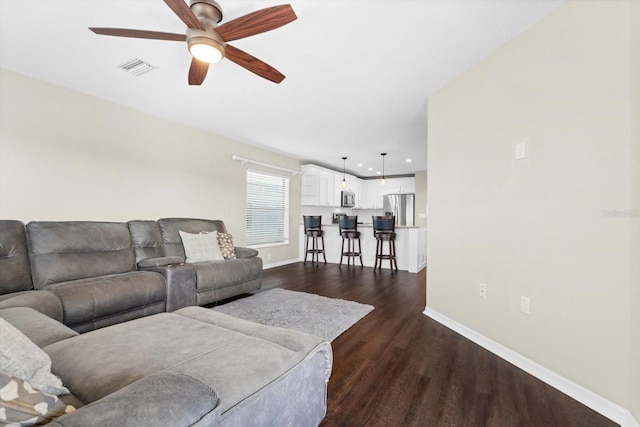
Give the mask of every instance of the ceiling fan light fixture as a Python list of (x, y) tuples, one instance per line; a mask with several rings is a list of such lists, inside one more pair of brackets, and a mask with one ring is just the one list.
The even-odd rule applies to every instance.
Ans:
[(187, 41), (187, 46), (192, 57), (188, 75), (188, 83), (192, 86), (199, 86), (204, 81), (211, 63), (218, 62), (225, 58), (260, 77), (276, 83), (281, 83), (285, 76), (277, 70), (266, 63), (239, 49), (227, 44), (227, 41), (238, 40), (273, 30), (294, 21), (297, 17), (290, 4), (268, 7), (244, 15), (218, 26), (222, 19), (222, 9), (215, 0), (190, 0), (189, 5), (183, 0), (163, 0), (166, 4), (186, 26), (186, 34), (170, 33), (166, 32), (119, 28), (88, 27), (94, 34), (142, 39), (165, 40), (182, 42)]
[(215, 24), (219, 23), (222, 19), (222, 9), (218, 3), (212, 0), (191, 0), (189, 6), (192, 11), (201, 21), (204, 19), (208, 20)]
[(216, 41), (207, 37), (193, 37), (188, 40), (188, 48), (191, 55), (202, 62), (211, 63), (216, 63), (221, 61), (224, 57), (224, 47)]

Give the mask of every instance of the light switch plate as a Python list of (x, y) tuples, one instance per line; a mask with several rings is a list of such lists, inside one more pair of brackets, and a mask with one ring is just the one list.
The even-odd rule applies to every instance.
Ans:
[(522, 142), (515, 145), (515, 152), (516, 160), (524, 159), (526, 156), (526, 142)]

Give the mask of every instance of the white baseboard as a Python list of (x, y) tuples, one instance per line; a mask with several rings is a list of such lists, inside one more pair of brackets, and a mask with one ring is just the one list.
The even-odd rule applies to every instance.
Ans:
[(424, 314), (465, 337), (505, 360), (509, 362), (590, 408), (624, 427), (640, 427), (638, 422), (628, 410), (618, 405), (582, 386), (506, 347), (462, 324), (426, 306)]
[(292, 259), (288, 260), (280, 261), (274, 263), (264, 264), (263, 267), (264, 270), (286, 265), (296, 263), (300, 261), (299, 259)]

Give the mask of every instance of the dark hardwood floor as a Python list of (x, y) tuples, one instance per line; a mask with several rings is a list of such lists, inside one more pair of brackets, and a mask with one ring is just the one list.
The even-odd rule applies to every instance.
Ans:
[(308, 261), (264, 271), (263, 290), (278, 287), (371, 304), (376, 309), (332, 342), (335, 363), (328, 387), (328, 413), (321, 426), (509, 426), (577, 426), (581, 427), (612, 426), (616, 424), (424, 315), (425, 301), (425, 270), (418, 274), (403, 272), (392, 273), (387, 270), (374, 272), (372, 268), (357, 267), (355, 271), (332, 264), (321, 264), (317, 267)]

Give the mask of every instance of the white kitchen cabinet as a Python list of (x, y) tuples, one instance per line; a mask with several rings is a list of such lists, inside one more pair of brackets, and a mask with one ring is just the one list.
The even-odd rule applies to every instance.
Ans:
[(386, 179), (386, 182), (384, 194), (415, 193), (415, 178), (411, 177), (403, 177), (401, 178), (390, 178)]
[(345, 188), (342, 187), (343, 178), (346, 178), (347, 185), (346, 189), (354, 191), (356, 199), (356, 204), (361, 204), (362, 196), (362, 180), (351, 175), (341, 173), (322, 167), (315, 165), (301, 165), (302, 176), (301, 201), (302, 205), (306, 205), (332, 207), (340, 207), (341, 203), (341, 193)]
[(403, 189), (401, 189), (401, 193), (415, 193), (415, 178), (404, 178), (408, 180), (407, 184), (405, 185)]
[(393, 178), (387, 178), (384, 187), (381, 183), (381, 178), (363, 180), (351, 175), (342, 173), (316, 165), (301, 165), (302, 178), (301, 201), (303, 205), (331, 207), (340, 207), (341, 201), (342, 181), (345, 177), (347, 184), (346, 189), (353, 191), (355, 195), (356, 207), (362, 209), (383, 209), (383, 195), (399, 193), (415, 193), (415, 178), (411, 177)]
[[(336, 200), (334, 186), (335, 188), (334, 180), (334, 176), (330, 175), (319, 175), (319, 197), (318, 204), (324, 206), (336, 206)], [(338, 203), (339, 205), (339, 198)]]
[(382, 184), (381, 179), (362, 180), (362, 192), (363, 194), (361, 208), (366, 209), (383, 209), (383, 195), (387, 194), (406, 193), (411, 193), (415, 192), (415, 179), (411, 177), (404, 177), (402, 178), (386, 178), (384, 187)]
[(339, 206), (340, 198), (336, 198), (334, 172), (314, 165), (301, 165), (302, 174), (301, 185), (301, 205), (324, 206), (334, 207), (337, 201)]
[(301, 184), (301, 205), (319, 205), (319, 177), (312, 175), (302, 175)]
[(321, 175), (302, 175), (301, 202), (302, 205), (328, 206), (335, 206), (334, 183), (333, 176)]
[(381, 209), (383, 201), (384, 188), (381, 183), (381, 179), (375, 179), (371, 180), (363, 180), (363, 202), (362, 209)]
[(343, 175), (341, 174), (335, 174), (334, 177), (334, 191), (338, 194), (344, 189), (348, 189), (350, 180), (349, 178), (345, 177), (347, 183), (346, 187), (342, 188)]
[(349, 177), (346, 177), (347, 187), (345, 188), (342, 187), (343, 175), (337, 173), (333, 175), (333, 198), (335, 206), (341, 206), (341, 191), (344, 189), (349, 189)]

